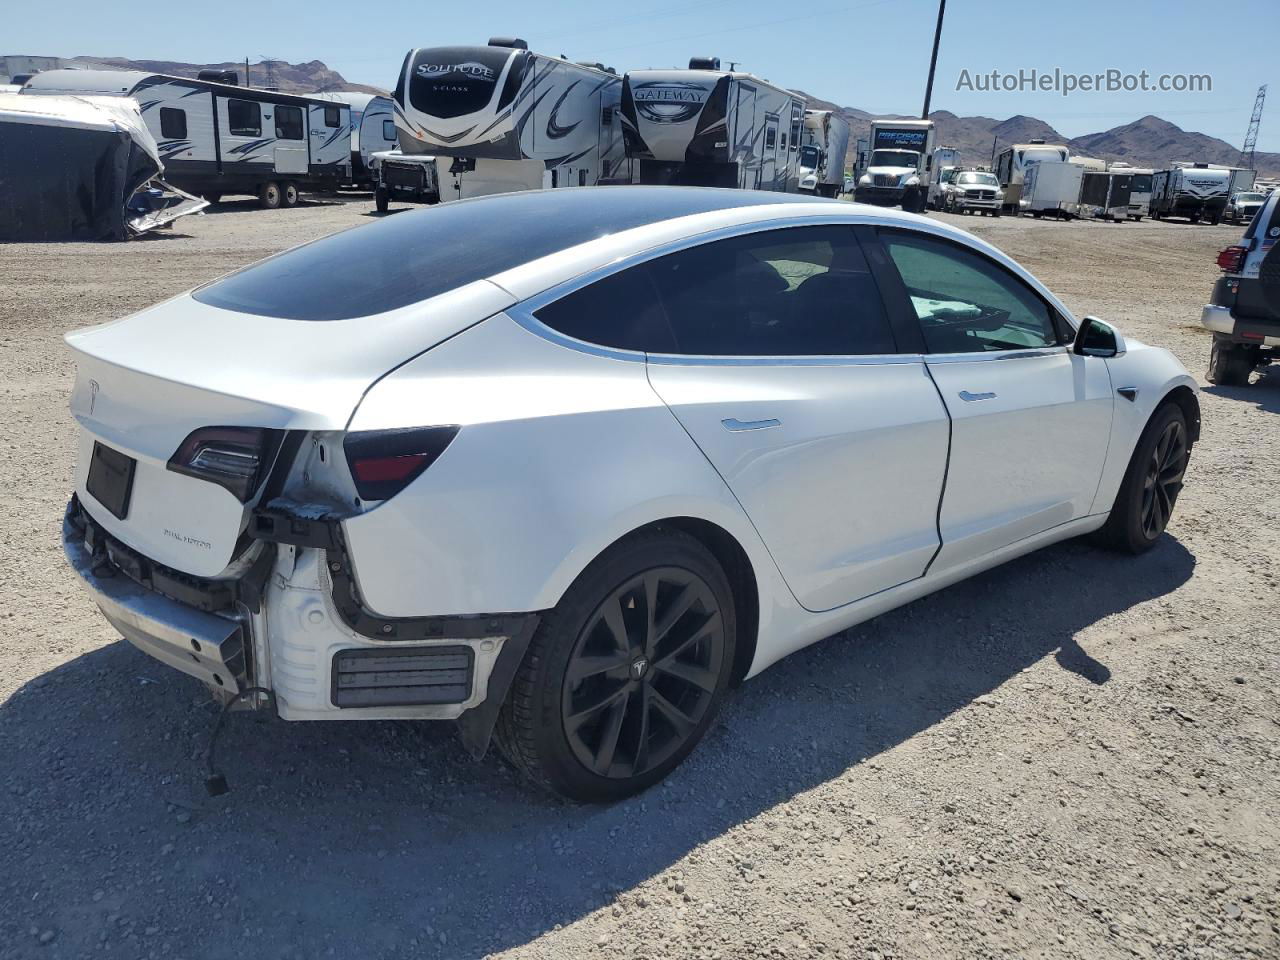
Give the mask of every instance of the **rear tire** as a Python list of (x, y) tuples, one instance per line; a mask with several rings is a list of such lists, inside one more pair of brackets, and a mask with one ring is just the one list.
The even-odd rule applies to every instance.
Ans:
[(1098, 533), (1097, 538), (1104, 546), (1138, 555), (1151, 548), (1165, 531), (1181, 488), (1191, 449), (1191, 445), (1185, 415), (1176, 403), (1166, 402), (1153, 413), (1135, 448), (1107, 522)]
[(299, 192), (296, 184), (291, 181), (285, 181), (281, 186), (281, 206), (288, 208), (295, 207), (299, 201)]
[(554, 609), (543, 618), (520, 667), (494, 733), (501, 751), (523, 775), (546, 790), (583, 802), (612, 802), (643, 790), (661, 780), (692, 751), (712, 723), (729, 684), (734, 655), (736, 630), (732, 591), (726, 574), (702, 543), (679, 531), (657, 527), (629, 537), (609, 548), (577, 578)]
[(1247, 386), (1255, 363), (1254, 348), (1215, 338), (1211, 347), (1211, 354), (1206, 379), (1213, 384), (1223, 386)]
[(221, 202), (222, 194), (219, 192), (208, 192), (203, 194), (203, 199), (207, 201), (210, 205), (215, 205)]
[(282, 200), (282, 192), (279, 182), (269, 181), (259, 185), (258, 196), (260, 206), (265, 209), (276, 209), (280, 207)]

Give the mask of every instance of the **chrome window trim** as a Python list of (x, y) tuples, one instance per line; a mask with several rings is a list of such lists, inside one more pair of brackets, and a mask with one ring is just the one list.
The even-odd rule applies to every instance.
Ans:
[(955, 363), (1015, 360), (1051, 356), (1070, 352), (1070, 345), (1057, 345), (1050, 347), (995, 351), (981, 351), (962, 353), (925, 354), (925, 363)]
[(668, 241), (620, 258), (549, 288), (508, 308), (505, 313), (520, 326), (553, 343), (591, 355), (625, 361), (690, 366), (845, 366), (920, 363), (923, 355), (901, 353), (866, 355), (747, 355), (741, 356), (649, 353), (602, 346), (568, 336), (541, 322), (534, 314), (537, 310), (593, 283), (642, 263), (683, 250), (724, 239), (801, 226), (856, 226), (877, 221), (873, 218), (843, 212), (839, 214), (781, 217), (717, 228)]

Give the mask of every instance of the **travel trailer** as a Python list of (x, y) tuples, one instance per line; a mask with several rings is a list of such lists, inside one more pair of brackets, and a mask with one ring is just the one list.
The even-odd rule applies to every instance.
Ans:
[(798, 190), (804, 107), (804, 101), (792, 93), (747, 73), (721, 70), (719, 58), (694, 57), (686, 69), (628, 71), (623, 83), (622, 118), (627, 155), (634, 161), (634, 178), (637, 183), (729, 187), (789, 192)]
[(994, 157), (992, 167), (1004, 191), (1004, 204), (1007, 211), (1017, 213), (1020, 208), (1021, 194), (1026, 171), (1032, 165), (1043, 160), (1067, 161), (1071, 159), (1070, 150), (1064, 145), (1050, 145), (1041, 140), (1033, 140), (1028, 143), (1016, 144), (1001, 151)]
[(351, 182), (357, 186), (370, 186), (373, 181), (371, 163), (373, 154), (391, 150), (399, 144), (394, 119), (394, 104), (390, 98), (366, 93), (341, 91), (317, 93), (312, 97), (333, 102), (346, 103), (350, 109), (351, 149)]
[(845, 164), (849, 146), (850, 130), (848, 122), (836, 112), (823, 110), (805, 110), (802, 132), (799, 162), (799, 190), (827, 197), (836, 197), (843, 188)]
[(0, 242), (124, 240), (205, 208), (208, 202), (173, 188), (161, 179), (164, 172), (157, 145), (133, 100), (116, 97), (32, 97), (0, 91)]
[(406, 55), (393, 98), (399, 147), (406, 160), (415, 155), (436, 156), (440, 196), (445, 200), (522, 190), (631, 182), (630, 167), (624, 150), (619, 112), (623, 81), (611, 68), (532, 53), (522, 39), (493, 37), (486, 46), (417, 48)]
[(1021, 212), (1031, 213), (1035, 217), (1051, 216), (1061, 219), (1070, 219), (1076, 216), (1085, 168), (1071, 161), (1055, 160), (1040, 160), (1026, 168), (1021, 186), (1019, 206)]
[(872, 120), (870, 135), (870, 152), (865, 169), (858, 179), (855, 191), (855, 201), (890, 206), (904, 205), (923, 210), (927, 198), (929, 178), (931, 173), (935, 131), (933, 120)]
[(1224, 167), (1212, 167), (1207, 164), (1197, 163), (1158, 171), (1153, 175), (1150, 208), (1151, 216), (1156, 219), (1172, 216), (1185, 217), (1192, 222), (1199, 222), (1203, 219), (1215, 224), (1220, 222), (1229, 198), (1233, 169)]
[(351, 153), (348, 105), (214, 82), (135, 71), (83, 70), (50, 70), (35, 75), (23, 87), (22, 94), (104, 95), (134, 98), (158, 147), (168, 183), (215, 203), (227, 194), (255, 194), (264, 208), (295, 205), (302, 190), (333, 190), (350, 180)]
[(1121, 173), (1129, 175), (1131, 179), (1131, 187), (1128, 216), (1135, 221), (1141, 221), (1143, 217), (1149, 215), (1150, 207), (1152, 177), (1155, 171), (1149, 168), (1138, 168), (1122, 162), (1110, 164), (1109, 171), (1116, 173)]

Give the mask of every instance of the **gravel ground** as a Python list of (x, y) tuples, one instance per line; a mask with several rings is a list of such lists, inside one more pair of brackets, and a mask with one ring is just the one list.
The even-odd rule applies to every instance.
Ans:
[[(720, 957), (1280, 957), (1280, 730), (1276, 474), (1280, 474), (1280, 371), (1249, 388), (1204, 390), (1204, 432), (1169, 534), (1142, 559), (1119, 558), (1073, 541), (944, 591), (795, 655), (738, 691), (704, 745), (666, 784), (615, 808), (570, 807), (526, 790), (498, 758), (470, 762), (445, 724), (292, 724), (234, 715), (222, 747), (233, 792), (214, 801), (204, 796), (200, 757), (214, 714), (203, 688), (119, 642), (63, 566), (57, 530), (71, 483), (73, 426), (65, 407), (73, 373), (62, 332), (129, 313), (241, 264), (368, 217), (369, 200), (266, 212), (235, 202), (153, 238), (119, 245), (0, 245), (0, 373), (5, 429), (0, 458), (0, 957)], [(1079, 314), (1096, 313), (1134, 337), (1171, 347), (1200, 378), (1210, 342), (1195, 322), (1215, 276), (1213, 258), (1240, 230), (1164, 223), (1117, 225), (955, 218), (1027, 263)]]

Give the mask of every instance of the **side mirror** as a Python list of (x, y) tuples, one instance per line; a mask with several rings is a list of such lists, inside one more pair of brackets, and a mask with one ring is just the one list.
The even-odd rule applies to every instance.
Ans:
[(1123, 337), (1112, 327), (1096, 317), (1086, 316), (1078, 328), (1073, 345), (1073, 352), (1078, 355), (1109, 358), (1123, 355), (1126, 349)]

